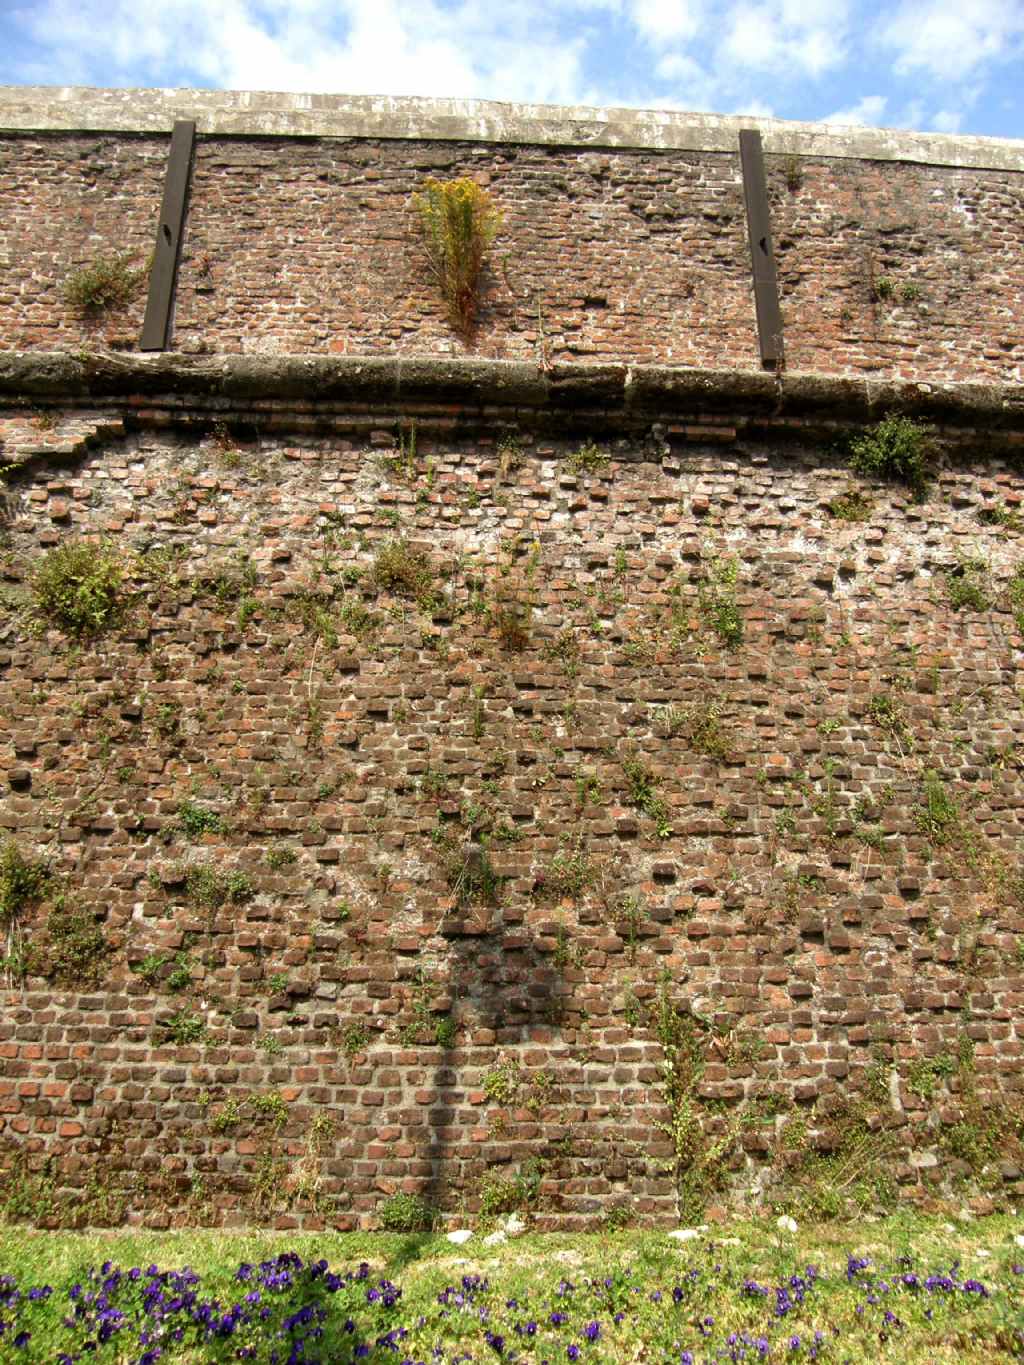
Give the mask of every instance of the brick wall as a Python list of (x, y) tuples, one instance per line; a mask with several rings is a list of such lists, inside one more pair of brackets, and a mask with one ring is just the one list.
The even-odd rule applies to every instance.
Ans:
[[(378, 139), (199, 138), (173, 342), (183, 351), (391, 355), (462, 354), (426, 268), (411, 198), (428, 176), (470, 175), (488, 188), (505, 216), (504, 228), (492, 252), (475, 352), (488, 358), (758, 368), (758, 358), (738, 156), (724, 153)], [(768, 156), (768, 175), (790, 370), (911, 379), (1019, 381), (1024, 350), (1024, 293), (1021, 262), (1022, 180), (1019, 172), (839, 158)], [(23, 134), (0, 140), (0, 348), (13, 349), (133, 348), (137, 343), (143, 301), (87, 324), (76, 317), (62, 298), (67, 277), (99, 254), (127, 253), (141, 266), (152, 249), (168, 139), (150, 134)]]
[[(24, 463), (8, 482), (0, 591), (0, 831), (54, 874), (46, 892), (12, 919), (0, 1031), (0, 1144), (9, 1202), (35, 1220), (372, 1225), (394, 1192), (417, 1194), (451, 1214), (525, 1192), (542, 1223), (567, 1227), (622, 1207), (651, 1222), (736, 1200), (784, 1205), (802, 1193), (820, 1209), (953, 1197), (983, 1207), (1020, 1187), (1024, 994), (1019, 657), (1020, 442), (946, 432), (940, 477), (923, 505), (889, 485), (864, 486), (864, 521), (842, 519), (851, 476), (813, 429), (655, 428), (583, 448), (581, 436), (432, 435), (378, 404), (371, 430), (261, 436), (248, 427), (155, 427), (142, 402), (120, 438), (105, 412), (5, 410), (0, 433)], [(544, 157), (530, 151), (472, 162), (503, 195), (514, 183), (539, 284), (554, 252), (528, 210), (555, 161), (597, 216), (612, 212), (638, 243), (672, 245), (680, 278), (691, 269), (674, 235), (635, 211), (627, 196), (670, 164), (707, 186), (718, 167), (721, 215), (739, 210), (728, 163), (645, 158)], [(32, 626), (30, 581), (47, 551), (80, 536), (113, 537), (132, 599), (118, 628), (90, 644)], [(297, 308), (275, 323), (269, 262), (254, 239), (242, 261), (216, 246), (213, 295), (182, 294), (180, 329), (215, 334), (219, 345), (320, 343)], [(293, 221), (323, 244), (342, 165), (404, 243), (410, 149), (310, 147), (301, 183), (326, 200), (316, 225), (291, 191)], [(385, 349), (444, 336), (423, 294), (393, 293), (412, 331), (393, 336), (364, 273), (360, 344)], [(191, 240), (213, 244), (242, 220), (203, 191), (216, 157), (239, 165), (255, 153), (243, 146), (202, 151)], [(743, 295), (739, 221), (705, 229), (703, 264)], [(608, 336), (637, 335), (616, 301), (642, 297), (642, 273), (605, 254)], [(268, 282), (243, 329), (224, 275)], [(811, 213), (818, 167), (784, 211)], [(485, 335), (526, 344), (498, 312)], [(238, 172), (237, 198), (255, 203), (251, 174)], [(914, 168), (905, 175), (923, 188), (939, 174)], [(354, 320), (354, 286), (334, 306)], [(67, 175), (66, 143), (45, 147)], [(149, 165), (150, 143), (120, 146)], [(651, 194), (674, 204), (676, 177)], [(394, 279), (413, 264), (396, 244)], [(561, 189), (544, 213), (570, 212)]]

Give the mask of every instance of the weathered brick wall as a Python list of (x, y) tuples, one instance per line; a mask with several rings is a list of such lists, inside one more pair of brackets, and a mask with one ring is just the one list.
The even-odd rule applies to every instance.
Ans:
[[(187, 236), (180, 275), (174, 345), (186, 351), (367, 354), (462, 354), (426, 268), (412, 198), (427, 176), (470, 175), (488, 188), (506, 217), (493, 250), (475, 351), (488, 357), (757, 368), (758, 357), (738, 157), (727, 153), (501, 145), (406, 140), (201, 137), (198, 142)], [(936, 380), (1020, 381), (1024, 349), (1024, 268), (1021, 263), (1024, 186), (1019, 172), (846, 159), (767, 157), (789, 369)], [(62, 298), (68, 275), (100, 254), (128, 252), (142, 266), (153, 245), (167, 146), (166, 136), (10, 133), (0, 143), (0, 349), (136, 346), (143, 302), (84, 324)]]
[[(825, 443), (794, 431), (685, 442), (681, 431), (600, 443), (608, 465), (571, 472), (580, 440), (407, 437), (396, 447), (397, 413), (377, 412), (374, 436), (234, 437), (146, 427), (88, 444), (88, 414), (3, 414), (8, 446), (29, 459), (8, 485), (0, 622), (0, 827), (26, 855), (46, 857), (55, 876), (46, 896), (14, 919), (0, 1029), (0, 1141), (9, 1207), (37, 1218), (371, 1223), (396, 1190), (451, 1210), (478, 1208), (490, 1174), (541, 1178), (533, 1207), (550, 1224), (596, 1218), (618, 1205), (663, 1222), (705, 1198), (785, 1203), (803, 1190), (821, 1210), (963, 1191), (983, 1200), (1020, 1187), (1024, 994), (1019, 658), (1020, 444), (999, 437), (974, 464), (970, 432), (957, 438), (929, 501), (917, 506), (890, 486), (867, 487), (866, 521), (834, 515), (850, 477)], [(46, 550), (82, 535), (116, 538), (134, 595), (123, 623), (91, 645), (31, 629), (29, 584)], [(380, 551), (398, 541), (430, 556), (418, 602), (381, 582)], [(68, 943), (58, 935), (68, 908), (86, 911), (105, 944)], [(408, 181), (396, 169), (390, 184), (394, 225), (404, 221)], [(248, 344), (226, 311), (218, 344)], [(740, 292), (739, 245), (721, 245)], [(307, 148), (313, 169), (346, 149)], [(18, 985), (18, 945), (36, 971)], [(368, 303), (366, 338), (386, 339)], [(528, 179), (528, 152), (503, 170)], [(677, 1083), (666, 1089), (666, 1041)]]

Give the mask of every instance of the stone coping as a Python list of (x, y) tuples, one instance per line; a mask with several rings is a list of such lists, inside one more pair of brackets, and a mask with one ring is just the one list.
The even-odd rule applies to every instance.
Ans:
[(787, 121), (773, 118), (728, 116), (707, 113), (511, 103), (456, 99), (180, 89), (107, 89), (83, 87), (0, 86), (0, 132), (91, 132), (169, 134), (174, 119), (195, 119), (200, 135), (246, 137), (315, 137), (409, 139), (737, 153), (740, 129), (760, 128), (768, 154), (910, 162), (1024, 172), (1024, 141), (1019, 140)]
[(225, 410), (329, 416), (332, 412), (425, 412), (467, 427), (521, 420), (532, 427), (598, 425), (611, 431), (639, 429), (656, 421), (697, 415), (750, 422), (866, 422), (893, 411), (952, 427), (982, 427), (986, 430), (1024, 430), (1024, 387), (1017, 385), (930, 384), (811, 374), (626, 365), (538, 365), (489, 359), (416, 357), (196, 356), (180, 354), (0, 352), (0, 405), (7, 407), (60, 404), (171, 407), (184, 415), (213, 417)]

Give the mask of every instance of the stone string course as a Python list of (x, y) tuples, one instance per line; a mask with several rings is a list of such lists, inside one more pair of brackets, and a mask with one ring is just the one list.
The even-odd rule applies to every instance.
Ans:
[[(1024, 1037), (1020, 633), (1009, 588), (1020, 559), (1021, 448), (1013, 433), (939, 432), (943, 468), (927, 502), (915, 505), (891, 486), (866, 486), (867, 520), (847, 523), (827, 510), (851, 485), (840, 458), (807, 430), (726, 433), (724, 442), (657, 428), (597, 443), (607, 465), (573, 470), (580, 438), (414, 433), (407, 411), (378, 404), (375, 429), (291, 435), (238, 427), (147, 427), (145, 399), (120, 435), (105, 409), (5, 409), (0, 426), (8, 463), (0, 602), (0, 830), (59, 874), (67, 905), (89, 912), (107, 941), (91, 985), (63, 967), (8, 987), (0, 1016), (0, 1149), (5, 1184), (42, 1220), (373, 1226), (394, 1193), (416, 1194), (449, 1213), (478, 1210), (494, 1180), (540, 1179), (533, 1206), (542, 1226), (592, 1224), (619, 1206), (652, 1223), (678, 1217), (680, 1187), (717, 1203), (783, 1203), (801, 1188), (877, 1203), (969, 1196), (977, 1209), (1020, 1189)], [(33, 570), (46, 550), (80, 536), (110, 538), (132, 567), (132, 606), (119, 629), (91, 645), (32, 629), (25, 610)], [(682, 1019), (695, 1052), (685, 1100), (703, 1136), (676, 1149), (658, 1018)], [(398, 543), (428, 556), (430, 584), (418, 603), (374, 579), (378, 553)], [(953, 609), (949, 589), (970, 559), (988, 603)], [(24, 942), (45, 944), (52, 898), (18, 918)], [(729, 648), (713, 626), (720, 607), (734, 605), (743, 640)], [(219, 817), (190, 836), (185, 811)], [(494, 897), (473, 878), (484, 865), (498, 882)]]
[[(491, 255), (474, 355), (540, 363), (626, 363), (749, 369), (758, 358), (738, 156), (730, 152), (620, 147), (607, 148), (383, 138), (302, 138), (205, 135), (198, 142), (174, 328), (174, 347), (193, 353), (462, 356), (466, 349), (449, 328), (423, 252), (413, 199), (427, 177), (471, 176), (490, 191), (505, 217)], [(1020, 249), (1024, 181), (1020, 170), (833, 157), (768, 154), (768, 179), (790, 370), (896, 379), (1020, 382), (1024, 356), (1024, 268)], [(133, 349), (138, 342), (144, 298), (92, 322), (77, 318), (63, 298), (67, 277), (99, 256), (126, 252), (141, 267), (152, 249), (168, 143), (161, 134), (27, 131), (0, 133), (0, 349)]]

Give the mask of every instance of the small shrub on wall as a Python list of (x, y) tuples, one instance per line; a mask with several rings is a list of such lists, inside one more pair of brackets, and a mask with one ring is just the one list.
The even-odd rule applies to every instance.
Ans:
[(36, 618), (44, 626), (52, 626), (75, 638), (83, 639), (95, 636), (116, 625), (122, 617), (125, 605), (122, 594), (123, 570), (119, 559), (110, 545), (73, 540), (47, 553), (39, 564), (32, 580), (33, 599)]
[(479, 302), (480, 282), (485, 256), (500, 227), (501, 215), (489, 194), (471, 179), (465, 177), (445, 182), (429, 178), (422, 193), (414, 197), (432, 271), (443, 293), (451, 324), (464, 338), (472, 334)]
[(870, 430), (855, 438), (850, 445), (850, 464), (855, 473), (906, 485), (917, 500), (923, 499), (932, 475), (931, 456), (926, 430), (912, 419), (890, 414)]
[(145, 267), (137, 268), (130, 265), (130, 253), (98, 257), (90, 264), (70, 273), (65, 282), (64, 295), (66, 302), (79, 316), (90, 317), (108, 310), (123, 307), (136, 295), (147, 273)]
[(48, 891), (52, 880), (50, 872), (44, 861), (26, 856), (19, 846), (12, 840), (7, 840), (0, 848), (0, 928), (6, 929), (24, 908), (38, 903)]

